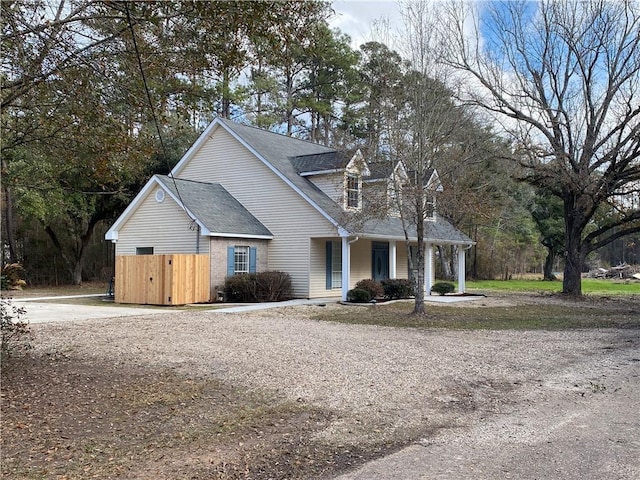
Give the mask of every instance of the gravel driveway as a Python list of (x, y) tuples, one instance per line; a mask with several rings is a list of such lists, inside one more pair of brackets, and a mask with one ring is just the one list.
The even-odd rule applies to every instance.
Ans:
[(318, 437), (332, 445), (355, 444), (363, 446), (401, 439), (411, 439), (411, 447), (342, 477), (346, 479), (435, 478), (640, 478), (640, 332), (636, 329), (618, 329), (551, 331), (457, 331), (382, 327), (319, 322), (306, 317), (321, 306), (277, 309), (249, 314), (218, 314), (199, 312), (34, 325), (39, 350), (61, 349), (119, 364), (169, 367), (192, 375), (212, 377), (337, 412), (336, 419)]

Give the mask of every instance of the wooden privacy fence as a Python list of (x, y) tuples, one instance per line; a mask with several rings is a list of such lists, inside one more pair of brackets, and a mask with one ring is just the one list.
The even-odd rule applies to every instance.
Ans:
[(160, 305), (182, 305), (192, 303), (201, 303), (210, 301), (210, 263), (208, 255), (183, 254), (167, 254), (165, 255), (151, 255), (117, 256), (115, 268), (115, 302), (120, 303), (126, 303)]

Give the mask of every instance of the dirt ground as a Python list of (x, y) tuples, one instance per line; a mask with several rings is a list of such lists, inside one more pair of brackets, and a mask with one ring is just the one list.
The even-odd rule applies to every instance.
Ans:
[[(632, 319), (625, 328), (477, 331), (345, 324), (318, 320), (329, 309), (353, 309), (355, 315), (368, 315), (372, 311), (342, 306), (298, 307), (245, 314), (215, 314), (197, 311), (137, 317), (32, 325), (34, 347), (26, 356), (13, 358), (2, 370), (2, 477), (9, 479), (74, 479), (97, 478), (144, 479), (244, 479), (537, 478), (640, 478), (640, 299), (607, 300), (591, 304), (594, 316), (611, 315)], [(539, 302), (542, 316), (546, 305), (562, 302), (556, 298), (505, 296), (483, 299), (470, 305), (437, 307), (451, 316), (460, 308), (504, 308), (516, 314), (523, 303)]]

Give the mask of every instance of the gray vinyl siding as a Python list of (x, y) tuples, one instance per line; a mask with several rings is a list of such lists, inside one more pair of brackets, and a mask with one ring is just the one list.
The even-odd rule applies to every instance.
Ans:
[[(197, 231), (190, 229), (191, 220), (185, 212), (167, 195), (162, 203), (158, 203), (155, 199), (155, 187), (149, 193), (132, 216), (120, 228), (116, 245), (116, 255), (135, 255), (137, 247), (154, 247), (154, 254), (169, 254), (196, 253)], [(200, 254), (209, 254), (209, 246), (208, 237), (200, 236)]]
[(331, 289), (327, 290), (326, 285), (326, 241), (333, 241), (341, 242), (341, 238), (312, 238), (310, 241), (310, 269), (311, 273), (310, 286), (310, 297), (315, 298), (334, 297), (341, 298), (341, 289)]
[(396, 266), (396, 274), (397, 278), (408, 279), (408, 262), (407, 249), (406, 242), (396, 242), (396, 253), (397, 257)]
[(335, 174), (317, 175), (306, 177), (328, 196), (338, 204), (343, 206), (344, 200), (344, 173), (333, 173)]
[(310, 252), (309, 237), (337, 236), (337, 229), (304, 199), (226, 131), (218, 127), (212, 133), (210, 138), (176, 175), (183, 179), (219, 183), (273, 233), (274, 239), (269, 242), (268, 255), (268, 269), (273, 270), (287, 271), (292, 277), (294, 292), (297, 297), (310, 297), (309, 258)]
[(349, 289), (354, 288), (356, 283), (360, 280), (372, 278), (372, 267), (371, 262), (372, 258), (371, 241), (367, 239), (361, 239), (351, 244), (350, 253), (351, 261), (350, 284)]

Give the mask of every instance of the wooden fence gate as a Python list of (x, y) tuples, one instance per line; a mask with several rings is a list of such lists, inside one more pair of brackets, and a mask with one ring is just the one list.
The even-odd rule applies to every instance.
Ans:
[(157, 305), (181, 305), (193, 303), (205, 303), (210, 301), (210, 263), (208, 255), (183, 254), (167, 254), (165, 255), (147, 255), (117, 256), (115, 264), (115, 302), (120, 303), (146, 304)]

